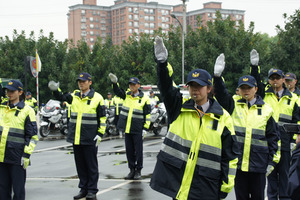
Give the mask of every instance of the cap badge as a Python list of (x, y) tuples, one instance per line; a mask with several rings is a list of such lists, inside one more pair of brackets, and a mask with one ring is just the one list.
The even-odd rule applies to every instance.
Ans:
[(10, 85), (11, 85), (14, 83), (12, 82), (7, 83)]
[(246, 81), (244, 82), (248, 81), (248, 78), (243, 78), (243, 81)]
[(277, 72), (277, 70), (273, 70), (273, 72)]
[(83, 77), (83, 74), (81, 74), (80, 77)]
[(191, 75), (194, 77), (199, 77), (200, 74), (197, 72), (195, 72)]

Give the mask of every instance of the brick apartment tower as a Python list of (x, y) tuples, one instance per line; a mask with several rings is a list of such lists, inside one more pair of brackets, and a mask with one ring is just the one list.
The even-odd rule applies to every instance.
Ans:
[[(116, 0), (112, 6), (97, 6), (97, 0), (83, 0), (83, 4), (74, 5), (69, 7), (68, 20), (68, 39), (76, 42), (81, 39), (85, 40), (91, 49), (98, 37), (101, 37), (103, 44), (108, 36), (112, 38), (113, 44), (121, 44), (123, 40), (126, 40), (135, 33), (139, 34), (144, 33), (152, 35), (154, 31), (161, 27), (163, 33), (168, 33), (168, 32), (172, 23), (176, 26), (180, 24), (175, 19), (170, 16), (171, 13), (175, 15), (182, 24), (183, 8), (182, 4), (176, 5), (172, 5), (158, 4), (158, 2), (147, 2), (147, 0)], [(237, 21), (237, 26), (240, 19), (244, 22), (244, 15), (245, 11), (241, 10), (223, 9), (220, 2), (208, 2), (203, 4), (203, 8), (201, 9), (191, 11), (186, 13), (186, 24), (194, 30), (199, 27), (197, 20), (201, 16), (201, 25), (205, 26), (208, 21), (213, 21), (216, 17), (216, 10), (220, 11), (224, 19), (229, 16), (233, 20)]]

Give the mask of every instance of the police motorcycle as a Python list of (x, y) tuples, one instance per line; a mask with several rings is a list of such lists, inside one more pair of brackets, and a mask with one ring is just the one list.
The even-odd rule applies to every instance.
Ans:
[(109, 135), (117, 135), (117, 129), (114, 122), (115, 118), (115, 107), (111, 107), (106, 109), (106, 118), (107, 116), (106, 125), (106, 134)]
[(67, 111), (66, 109), (62, 109), (60, 105), (60, 101), (50, 99), (46, 104), (41, 110), (40, 115), (40, 124), (39, 122), (40, 127), (39, 129), (41, 137), (47, 137), (50, 133), (51, 130), (55, 130), (59, 129), (61, 134), (65, 136), (68, 132), (67, 123)]
[(155, 135), (159, 135), (160, 134), (163, 127), (166, 126), (167, 126), (167, 114), (166, 109), (164, 103), (160, 103), (157, 105), (153, 105), (155, 104), (151, 103), (151, 111), (150, 116), (151, 114), (150, 120), (151, 124), (150, 125), (149, 131), (152, 131)]

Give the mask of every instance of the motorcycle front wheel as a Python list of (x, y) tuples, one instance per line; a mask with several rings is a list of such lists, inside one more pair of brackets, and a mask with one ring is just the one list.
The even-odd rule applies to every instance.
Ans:
[(43, 137), (47, 137), (50, 133), (50, 128), (49, 130), (48, 126), (41, 126), (40, 129), (40, 135)]

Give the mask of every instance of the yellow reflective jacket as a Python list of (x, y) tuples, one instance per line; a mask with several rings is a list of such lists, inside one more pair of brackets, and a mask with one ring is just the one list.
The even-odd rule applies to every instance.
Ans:
[(31, 107), (36, 111), (37, 111), (37, 100), (33, 97), (29, 98), (31, 99), (25, 99), (25, 104), (29, 105)]
[(105, 131), (106, 125), (106, 121), (104, 101), (103, 97), (98, 93), (91, 89), (87, 96), (81, 99), (80, 90), (75, 90), (72, 94), (68, 94), (67, 100), (71, 105), (71, 115), (68, 126), (69, 133), (67, 139), (67, 141), (76, 145), (94, 145), (95, 143), (94, 139), (96, 135), (103, 137)]
[(204, 115), (201, 118), (199, 112), (195, 107), (195, 102), (190, 98), (186, 101), (183, 100), (182, 95), (179, 90), (172, 85), (172, 79), (169, 75), (169, 70), (166, 63), (158, 63), (158, 85), (167, 110), (170, 117), (170, 127), (157, 158), (157, 162), (150, 183), (151, 188), (166, 195), (178, 200), (195, 199), (205, 198), (207, 200), (214, 200), (226, 197), (233, 187), (236, 170), (236, 166), (238, 159), (237, 144), (232, 119), (227, 111), (222, 108), (216, 100), (209, 98), (210, 106)]
[(140, 89), (139, 91), (139, 95), (133, 97), (131, 91), (126, 92), (126, 93), (121, 89), (118, 86), (118, 84), (113, 84), (113, 88), (116, 95), (123, 99), (123, 104), (121, 109), (117, 126), (119, 130), (123, 131), (128, 134), (142, 134), (142, 130), (145, 129), (149, 129), (150, 123), (150, 112), (151, 110), (150, 105), (150, 101), (148, 96), (144, 94)]
[(0, 105), (0, 162), (21, 165), (21, 157), (29, 158), (33, 151), (38, 141), (36, 120), (35, 113), (33, 109), (27, 105), (25, 105), (24, 101), (19, 102), (16, 106), (9, 104), (8, 100)]

